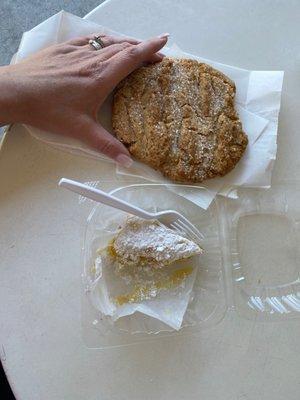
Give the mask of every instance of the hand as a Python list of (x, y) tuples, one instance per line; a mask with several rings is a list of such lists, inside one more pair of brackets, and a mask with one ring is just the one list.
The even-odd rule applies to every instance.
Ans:
[(126, 147), (103, 128), (97, 121), (97, 114), (100, 107), (108, 95), (122, 79), (134, 70), (145, 63), (160, 62), (163, 56), (157, 52), (167, 43), (168, 34), (141, 42), (126, 38), (111, 37), (100, 35), (105, 47), (96, 51), (87, 41), (92, 37), (82, 37), (57, 45), (47, 48), (15, 65), (0, 68), (0, 123), (24, 123), (43, 130), (79, 139), (123, 165), (129, 166), (132, 162)]

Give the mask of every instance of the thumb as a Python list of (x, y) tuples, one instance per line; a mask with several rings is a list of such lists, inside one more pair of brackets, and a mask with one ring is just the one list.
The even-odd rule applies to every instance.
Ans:
[(85, 131), (85, 140), (89, 145), (97, 150), (115, 161), (119, 164), (125, 167), (130, 167), (133, 162), (127, 149), (124, 145), (107, 131), (99, 124), (97, 122), (90, 120), (87, 124)]

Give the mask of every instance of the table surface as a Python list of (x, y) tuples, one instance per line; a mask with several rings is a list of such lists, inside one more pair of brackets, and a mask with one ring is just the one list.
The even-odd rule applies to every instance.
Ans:
[[(81, 319), (80, 254), (82, 226), (90, 207), (88, 203), (79, 206), (77, 197), (56, 187), (58, 179), (63, 176), (85, 181), (103, 179), (110, 175), (109, 166), (102, 163), (58, 152), (31, 138), (23, 128), (15, 125), (5, 137), (0, 154), (1, 207), (0, 212), (0, 249), (1, 269), (0, 314), (1, 358), (17, 398), (22, 400), (85, 399), (93, 400), (132, 399), (181, 399), (247, 400), (251, 399), (298, 400), (300, 389), (300, 321), (296, 319), (278, 323), (263, 323), (240, 318), (234, 310), (229, 310), (223, 320), (215, 327), (201, 331), (195, 336), (167, 338), (128, 347), (99, 350), (88, 349), (83, 343), (81, 335)], [(284, 69), (285, 75), (279, 130), (279, 151), (274, 173), (274, 181), (298, 177), (300, 144), (299, 127), (300, 122), (299, 25), (300, 1), (216, 1), (179, 0), (175, 1), (135, 0), (112, 0), (106, 2), (88, 17), (94, 21), (129, 35), (145, 37), (164, 32), (171, 32), (171, 40), (187, 51), (200, 54), (204, 57), (249, 69)]]

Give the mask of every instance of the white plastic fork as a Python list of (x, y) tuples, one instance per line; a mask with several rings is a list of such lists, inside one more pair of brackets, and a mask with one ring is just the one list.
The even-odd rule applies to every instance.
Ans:
[(128, 213), (145, 219), (155, 219), (164, 225), (172, 229), (198, 243), (203, 239), (203, 236), (197, 228), (186, 218), (175, 210), (169, 210), (158, 212), (150, 212), (146, 211), (123, 200), (117, 198), (101, 190), (70, 179), (62, 178), (59, 182), (59, 186), (63, 187), (78, 194), (85, 197)]

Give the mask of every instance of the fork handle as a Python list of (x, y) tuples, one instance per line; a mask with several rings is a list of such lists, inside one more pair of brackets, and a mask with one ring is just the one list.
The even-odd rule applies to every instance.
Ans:
[(94, 188), (79, 182), (64, 178), (59, 181), (59, 186), (61, 186), (92, 200), (112, 207), (118, 209), (145, 219), (149, 219), (153, 218), (152, 214), (147, 212), (140, 208), (128, 203), (125, 201), (117, 198), (99, 189)]

